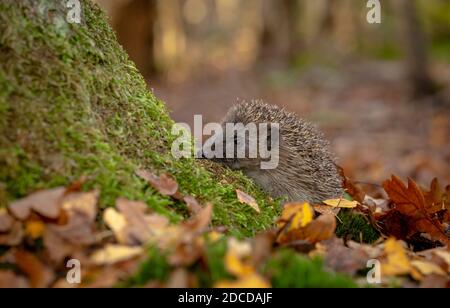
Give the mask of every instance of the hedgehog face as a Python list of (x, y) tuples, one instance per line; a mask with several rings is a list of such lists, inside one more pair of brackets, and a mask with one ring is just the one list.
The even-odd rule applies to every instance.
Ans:
[(274, 162), (276, 167), (278, 164), (278, 151), (279, 129), (265, 123), (248, 123), (246, 124), (242, 123), (224, 122), (214, 135), (205, 142), (203, 149), (203, 156), (212, 160), (222, 163), (233, 169), (241, 169), (245, 171), (250, 171), (260, 169), (273, 169), (274, 167), (270, 168), (264, 166), (270, 166), (269, 162)]

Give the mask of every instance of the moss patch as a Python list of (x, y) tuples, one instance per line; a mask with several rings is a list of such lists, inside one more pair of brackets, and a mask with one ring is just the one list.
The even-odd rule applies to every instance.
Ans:
[[(234, 235), (248, 236), (271, 225), (277, 213), (277, 203), (268, 201), (266, 195), (240, 173), (226, 171), (217, 176), (193, 159), (174, 159), (169, 152), (173, 137), (170, 133), (173, 122), (169, 117), (164, 103), (148, 91), (146, 83), (117, 41), (115, 35), (108, 25), (105, 15), (97, 6), (86, 0), (82, 1), (82, 24), (69, 24), (64, 20), (68, 9), (52, 1), (18, 1), (6, 0), (0, 3), (0, 100), (0, 204), (23, 196), (36, 190), (68, 184), (84, 175), (88, 178), (84, 188), (89, 189), (95, 187), (101, 190), (101, 206), (112, 206), (118, 196), (144, 201), (152, 208), (176, 221), (182, 218), (186, 211), (183, 205), (161, 196), (133, 174), (140, 167), (173, 174), (179, 183), (182, 192), (197, 197), (203, 202), (212, 202), (215, 206), (213, 223), (217, 225), (226, 225)], [(256, 198), (261, 208), (261, 214), (256, 215), (252, 209), (239, 203), (235, 195), (235, 188), (241, 188)]]
[(357, 286), (352, 279), (343, 275), (331, 273), (324, 270), (322, 260), (318, 258), (310, 259), (304, 256), (298, 254), (291, 250), (280, 250), (274, 257), (269, 260), (265, 266), (265, 273), (271, 278), (272, 286), (275, 287), (290, 288), (334, 288), (355, 287)]
[(358, 242), (371, 243), (375, 241), (380, 237), (380, 233), (371, 225), (367, 219), (363, 214), (353, 210), (349, 209), (341, 209), (338, 215), (338, 224), (336, 230), (336, 235), (339, 237), (343, 237), (348, 240), (353, 240)]

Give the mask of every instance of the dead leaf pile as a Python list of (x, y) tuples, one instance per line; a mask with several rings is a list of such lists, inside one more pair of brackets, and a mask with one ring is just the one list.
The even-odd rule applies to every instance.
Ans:
[[(99, 211), (98, 204), (100, 192), (96, 190), (84, 192), (79, 184), (39, 191), (12, 203), (0, 210), (0, 287), (110, 287), (126, 281), (138, 271), (141, 263), (145, 261), (149, 246), (162, 251), (171, 272), (165, 281), (151, 280), (144, 286), (151, 287), (199, 287), (199, 279), (194, 269), (207, 270), (209, 261), (207, 251), (211, 242), (226, 241), (226, 250), (222, 261), (229, 278), (212, 281), (212, 286), (230, 288), (271, 287), (270, 277), (263, 276), (262, 266), (280, 249), (291, 249), (306, 256), (323, 258), (327, 270), (347, 274), (363, 285), (367, 283), (364, 275), (372, 265), (377, 264), (382, 286), (388, 284), (392, 276), (403, 286), (450, 287), (449, 217), (450, 187), (443, 189), (435, 179), (429, 189), (422, 189), (410, 178), (407, 185), (394, 176), (382, 184), (389, 198), (372, 198), (347, 179), (346, 185), (348, 194), (356, 196), (354, 202), (343, 198), (326, 200), (321, 204), (310, 204), (306, 202), (294, 202), (285, 204), (273, 228), (250, 239), (239, 240), (225, 234), (226, 228), (211, 226), (214, 207), (210, 204), (203, 206), (192, 196), (183, 195), (176, 180), (168, 173), (157, 176), (148, 171), (140, 170), (136, 173), (159, 193), (185, 204), (191, 216), (175, 225), (168, 218), (155, 212), (145, 202), (118, 198), (113, 206)], [(372, 245), (336, 237), (337, 224), (342, 223), (337, 216), (342, 209), (362, 214), (384, 235)], [(236, 189), (236, 198), (245, 206), (250, 206), (257, 214), (262, 211), (253, 197)], [(73, 284), (68, 280), (71, 265), (77, 262), (81, 265), (81, 282)]]

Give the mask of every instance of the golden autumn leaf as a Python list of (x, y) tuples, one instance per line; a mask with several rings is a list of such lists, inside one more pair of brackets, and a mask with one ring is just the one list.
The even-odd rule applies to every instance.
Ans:
[(356, 201), (350, 201), (346, 199), (342, 199), (328, 199), (322, 202), (325, 204), (333, 207), (340, 208), (355, 208), (359, 203)]
[(258, 213), (260, 213), (260, 210), (258, 205), (256, 201), (253, 197), (238, 189), (236, 189), (237, 198), (241, 203), (249, 205), (252, 208)]
[(119, 262), (128, 260), (137, 257), (143, 253), (142, 247), (134, 247), (122, 245), (108, 244), (103, 248), (98, 250), (91, 255), (91, 261), (96, 264), (101, 265), (113, 264)]
[(251, 274), (255, 272), (255, 270), (252, 265), (246, 264), (244, 263), (235, 252), (229, 251), (228, 251), (225, 256), (224, 263), (225, 261), (225, 266), (228, 272), (238, 277), (247, 275)]
[[(311, 210), (310, 209), (309, 203), (305, 202), (300, 202), (302, 203), (288, 203), (283, 206), (283, 209), (280, 217), (277, 222), (277, 227), (281, 228), (292, 219), (294, 215), (295, 215), (299, 212), (304, 213), (304, 219), (303, 223), (306, 225), (308, 222), (312, 220), (313, 214)], [(310, 213), (311, 215), (308, 214)], [(301, 215), (303, 214), (298, 214)]]
[(299, 210), (296, 212), (292, 218), (288, 231), (304, 227), (311, 222), (313, 218), (314, 212), (310, 205), (307, 202), (303, 203)]
[(381, 269), (383, 274), (389, 276), (407, 274), (411, 272), (411, 264), (401, 243), (394, 238), (389, 238), (384, 244), (384, 251), (387, 257), (387, 262), (382, 263)]
[(44, 233), (45, 227), (44, 223), (41, 221), (27, 221), (25, 225), (25, 233), (31, 237), (32, 239), (36, 239), (42, 237), (43, 233)]
[(441, 275), (446, 275), (446, 273), (437, 265), (433, 263), (421, 260), (413, 260), (412, 262), (411, 260), (411, 265), (418, 270), (421, 274), (426, 275), (434, 274)]

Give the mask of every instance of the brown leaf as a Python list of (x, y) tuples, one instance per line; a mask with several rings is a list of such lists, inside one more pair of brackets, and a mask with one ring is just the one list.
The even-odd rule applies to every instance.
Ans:
[(409, 224), (421, 232), (428, 233), (433, 238), (440, 241), (445, 244), (449, 242), (442, 225), (436, 218), (431, 216), (434, 212), (434, 207), (427, 206), (424, 195), (423, 194), (414, 181), (408, 178), (408, 187), (406, 187), (402, 181), (397, 177), (393, 175), (391, 180), (386, 180), (382, 185), (395, 205), (395, 209), (400, 213), (410, 218)]
[(256, 201), (253, 197), (238, 189), (236, 189), (236, 191), (237, 197), (240, 202), (248, 205), (252, 208), (258, 213), (260, 213), (260, 210), (258, 205)]
[(142, 244), (147, 242), (151, 238), (152, 232), (145, 218), (145, 212), (148, 207), (144, 202), (138, 201), (131, 201), (123, 198), (119, 198), (116, 202), (116, 206), (119, 211), (123, 214), (127, 221), (126, 232), (128, 233), (128, 237), (130, 244), (137, 241)]
[(366, 267), (366, 263), (369, 258), (366, 252), (362, 249), (352, 249), (345, 246), (343, 240), (338, 238), (334, 238), (323, 242), (321, 244), (325, 245), (326, 251), (325, 258), (325, 264), (330, 268), (338, 272), (343, 272), (353, 276), (357, 271)]
[(8, 232), (11, 228), (13, 226), (14, 220), (8, 213), (5, 208), (0, 208), (0, 231), (1, 233), (6, 232)]
[(11, 246), (15, 246), (20, 244), (25, 234), (24, 230), (23, 229), (22, 223), (18, 221), (15, 221), (10, 229), (8, 233), (2, 234), (0, 234), (0, 245)]
[(61, 263), (66, 257), (70, 257), (74, 255), (77, 250), (79, 249), (78, 246), (67, 241), (63, 238), (56, 232), (50, 228), (46, 228), (44, 232), (43, 237), (44, 246), (46, 250), (48, 256), (51, 261), (57, 264), (61, 264)]
[(168, 196), (174, 196), (178, 191), (178, 184), (174, 178), (170, 175), (166, 174), (161, 174), (159, 177), (150, 172), (146, 170), (141, 169), (136, 172), (137, 175), (148, 182), (153, 188), (163, 195)]
[(78, 212), (72, 212), (69, 216), (67, 224), (59, 226), (57, 225), (47, 225), (47, 227), (51, 229), (60, 236), (64, 239), (68, 241), (73, 244), (77, 244), (88, 245), (95, 243), (96, 239), (94, 231), (94, 227), (90, 220), (90, 218), (85, 215)]
[(209, 225), (211, 221), (213, 208), (211, 204), (207, 204), (207, 206), (200, 211), (197, 215), (187, 221), (183, 223), (184, 228), (189, 232), (195, 234), (203, 232)]
[(30, 216), (31, 210), (33, 210), (43, 216), (52, 219), (56, 219), (60, 214), (62, 204), (61, 203), (63, 197), (65, 192), (65, 187), (58, 187), (52, 189), (40, 191), (34, 193), (26, 197), (16, 201), (10, 204), (9, 208), (12, 214), (17, 218), (21, 220), (24, 220)]
[(68, 212), (76, 212), (85, 216), (92, 224), (95, 220), (97, 215), (97, 204), (99, 195), (99, 191), (93, 190), (94, 191), (86, 192), (70, 193), (64, 197), (62, 208)]
[(0, 287), (1, 289), (6, 288), (29, 288), (29, 285), (25, 278), (16, 274), (11, 270), (0, 270)]
[(30, 281), (30, 285), (35, 288), (39, 288), (48, 287), (54, 278), (53, 272), (49, 269), (34, 255), (25, 251), (21, 250), (15, 250), (14, 253), (15, 264), (17, 265), (19, 269), (27, 275)]
[(189, 275), (187, 271), (183, 268), (177, 268), (172, 272), (166, 285), (167, 288), (188, 288), (189, 286)]
[(202, 207), (203, 208), (194, 197), (190, 196), (186, 196), (182, 198), (184, 199), (183, 200), (186, 204), (190, 214), (195, 214), (201, 211)]

